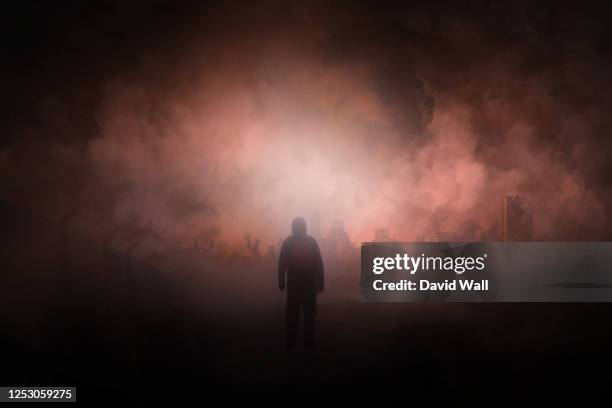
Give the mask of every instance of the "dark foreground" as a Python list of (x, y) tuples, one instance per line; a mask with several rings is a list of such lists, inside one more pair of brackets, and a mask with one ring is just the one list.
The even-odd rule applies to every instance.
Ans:
[[(36, 218), (8, 206), (2, 207), (0, 297), (0, 386), (76, 386), (79, 403), (130, 401), (188, 400), (225, 405), (262, 402), (268, 405), (311, 405), (383, 403), (388, 400), (407, 405), (415, 400), (476, 399), (486, 402), (584, 399), (607, 399), (612, 349), (607, 333), (612, 333), (612, 304), (375, 304), (359, 302), (359, 280), (349, 272), (343, 278), (329, 267), (327, 291), (320, 297), (317, 321), (318, 351), (287, 353), (283, 347), (284, 296), (277, 290), (273, 264), (232, 266), (192, 259), (175, 270), (145, 267), (122, 253), (71, 235), (57, 224)], [(190, 257), (187, 253), (178, 256), (177, 265)]]
[(473, 399), (486, 400), (538, 398), (553, 400), (570, 397), (605, 398), (610, 377), (607, 373), (612, 354), (606, 336), (612, 326), (609, 317), (612, 310), (608, 305), (506, 304), (391, 305), (329, 302), (320, 306), (318, 331), (319, 347), (316, 353), (285, 352), (282, 347), (282, 307), (253, 305), (216, 316), (214, 310), (187, 313), (168, 310), (157, 316), (129, 314), (100, 317), (75, 312), (70, 318), (50, 316), (47, 336), (43, 338), (16, 337), (5, 325), (2, 337), (2, 385), (77, 385), (79, 402), (131, 400), (193, 399), (204, 403), (218, 396), (226, 403), (262, 401), (271, 404), (293, 401), (296, 405), (317, 405), (330, 402), (409, 401), (416, 399)]

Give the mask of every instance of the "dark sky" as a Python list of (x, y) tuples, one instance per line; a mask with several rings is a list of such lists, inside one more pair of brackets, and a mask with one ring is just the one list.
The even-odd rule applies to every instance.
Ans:
[(273, 224), (268, 234), (272, 243), (282, 223), (296, 212), (321, 213), (326, 220), (344, 219), (356, 239), (366, 239), (375, 226), (388, 226), (395, 237), (409, 239), (437, 232), (495, 228), (498, 202), (504, 194), (520, 194), (533, 204), (540, 239), (598, 240), (612, 238), (611, 143), (609, 105), (612, 44), (609, 2), (506, 1), (404, 2), (230, 2), (221, 3), (158, 1), (55, 2), (25, 1), (2, 7), (3, 76), (0, 169), (3, 197), (41, 213), (60, 214), (80, 202), (120, 223), (144, 223), (160, 217), (158, 229), (180, 240), (209, 229), (229, 238)]

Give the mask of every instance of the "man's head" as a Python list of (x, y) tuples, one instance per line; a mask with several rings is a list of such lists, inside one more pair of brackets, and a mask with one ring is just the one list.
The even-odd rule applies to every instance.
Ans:
[(300, 217), (296, 217), (293, 221), (291, 226), (292, 232), (293, 235), (300, 236), (306, 235), (307, 231), (307, 227), (304, 218)]

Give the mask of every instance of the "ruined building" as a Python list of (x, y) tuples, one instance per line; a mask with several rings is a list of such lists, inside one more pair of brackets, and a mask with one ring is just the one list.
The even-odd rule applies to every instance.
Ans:
[(524, 202), (520, 196), (507, 196), (502, 199), (501, 208), (501, 218), (500, 223), (501, 231), (501, 240), (506, 242), (517, 241), (530, 241), (533, 236), (533, 213), (531, 208)]

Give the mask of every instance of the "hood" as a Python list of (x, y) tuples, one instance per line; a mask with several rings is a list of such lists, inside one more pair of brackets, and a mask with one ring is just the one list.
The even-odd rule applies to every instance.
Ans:
[(291, 226), (292, 234), (298, 236), (302, 236), (306, 235), (307, 231), (307, 227), (304, 218), (300, 217), (296, 217), (293, 221)]

